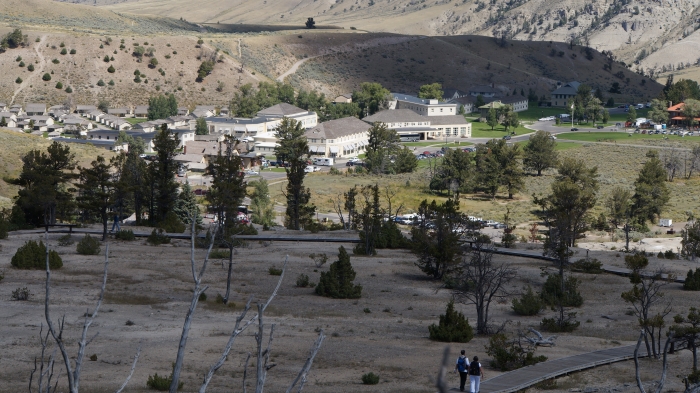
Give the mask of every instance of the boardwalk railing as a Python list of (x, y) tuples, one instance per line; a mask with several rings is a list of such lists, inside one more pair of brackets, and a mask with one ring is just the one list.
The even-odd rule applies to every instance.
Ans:
[[(481, 383), (480, 388), (481, 393), (508, 393), (520, 391), (540, 382), (578, 371), (602, 365), (633, 359), (635, 345), (626, 346), (601, 350), (572, 356), (540, 363), (505, 373)], [(639, 357), (645, 357), (647, 352), (644, 348), (640, 348)]]

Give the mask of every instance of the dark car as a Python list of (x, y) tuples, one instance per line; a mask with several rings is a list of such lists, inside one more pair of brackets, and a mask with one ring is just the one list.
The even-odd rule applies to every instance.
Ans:
[(577, 131), (580, 129), (576, 128), (571, 128), (571, 131)]
[(509, 135), (503, 136), (503, 139), (506, 140), (510, 140), (511, 138), (511, 136)]
[(598, 125), (600, 126), (595, 127), (598, 129), (602, 129), (605, 127)]

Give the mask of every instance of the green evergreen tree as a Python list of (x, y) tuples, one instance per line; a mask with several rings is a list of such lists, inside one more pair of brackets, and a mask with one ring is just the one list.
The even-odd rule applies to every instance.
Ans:
[(328, 272), (321, 272), (320, 280), (315, 289), (316, 293), (322, 296), (340, 299), (355, 299), (361, 297), (362, 286), (353, 284), (356, 274), (350, 262), (350, 256), (342, 245), (339, 249), (338, 261), (332, 263)]
[(164, 220), (168, 212), (172, 211), (178, 196), (178, 184), (175, 179), (175, 175), (177, 171), (178, 165), (174, 160), (174, 156), (178, 154), (180, 141), (178, 135), (173, 133), (168, 129), (167, 124), (163, 124), (153, 140), (157, 159), (151, 164), (153, 177), (151, 178), (155, 193), (152, 203), (152, 212), (149, 216), (152, 224), (157, 224)]
[(361, 117), (369, 116), (383, 109), (387, 108), (388, 103), (391, 99), (391, 95), (390, 91), (384, 88), (381, 84), (377, 83), (363, 82), (359, 91), (352, 92), (352, 102), (358, 104), (362, 111), (361, 113)]
[(274, 225), (275, 214), (274, 209), (274, 205), (269, 196), (269, 190), (268, 183), (265, 179), (261, 179), (248, 184), (254, 188), (250, 196), (251, 202), (250, 206), (252, 222), (256, 224), (263, 225), (263, 228), (268, 228)]
[(660, 216), (663, 210), (670, 199), (670, 192), (665, 183), (667, 174), (659, 157), (657, 151), (649, 151), (647, 154), (648, 159), (643, 166), (635, 183), (635, 192), (632, 198), (633, 202), (632, 211), (635, 218), (640, 225), (644, 225), (648, 221), (654, 221), (655, 218)]
[(289, 164), (285, 169), (287, 176), (287, 184), (286, 197), (287, 203), (285, 225), (288, 229), (298, 230), (310, 223), (316, 208), (310, 201), (310, 189), (304, 186), (305, 170), (309, 154), (308, 140), (304, 135), (305, 131), (300, 122), (289, 118), (284, 118), (278, 128), (276, 135), (280, 144), (274, 148), (277, 159)]
[(418, 165), (418, 159), (408, 147), (404, 146), (403, 149), (399, 149), (397, 153), (396, 152), (395, 162), (393, 166), (395, 173), (410, 173), (414, 172)]
[(216, 157), (210, 161), (206, 171), (207, 175), (212, 177), (212, 184), (209, 192), (205, 197), (214, 210), (221, 228), (222, 238), (227, 239), (241, 231), (237, 226), (238, 206), (240, 206), (245, 196), (246, 190), (246, 184), (241, 170), (242, 162), (236, 151), (237, 141), (228, 135), (223, 142)]
[[(457, 268), (463, 252), (460, 242), (461, 235), (456, 230), (462, 223), (462, 217), (459, 211), (459, 202), (449, 199), (445, 202), (440, 204), (433, 200), (429, 205), (424, 199), (418, 209), (418, 214), (422, 219), (411, 231), (412, 236), (411, 241), (413, 247), (412, 251), (418, 258), (416, 265), (425, 273), (435, 279), (445, 279)], [(434, 228), (430, 228), (427, 220), (430, 216)]]
[(558, 161), (558, 154), (555, 149), (556, 147), (556, 142), (547, 131), (538, 131), (533, 135), (531, 136), (523, 150), (524, 150), (523, 166), (527, 169), (537, 171), (537, 175), (541, 176), (543, 170), (555, 167)]
[(197, 118), (196, 122), (195, 131), (196, 135), (208, 135), (209, 131), (205, 118), (201, 117)]
[(428, 84), (420, 86), (418, 97), (425, 99), (434, 99), (442, 101), (444, 93), (442, 89), (442, 85), (439, 83), (431, 83), (433, 84)]
[(106, 162), (103, 156), (99, 156), (92, 162), (90, 167), (78, 167), (79, 171), (79, 178), (80, 182), (75, 185), (79, 191), (76, 199), (78, 206), (82, 211), (84, 215), (93, 216), (97, 217), (103, 226), (102, 241), (106, 240), (107, 236), (107, 229), (109, 217), (108, 211), (113, 204), (113, 199), (114, 183), (111, 171), (113, 169), (111, 164)]
[(191, 226), (191, 218), (192, 214), (195, 214), (195, 221), (198, 225), (202, 223), (202, 218), (199, 211), (199, 207), (194, 193), (188, 181), (186, 181), (181, 187), (180, 192), (173, 208), (173, 211), (181, 222), (187, 225), (189, 229)]
[(177, 115), (177, 100), (173, 94), (169, 94), (167, 95), (160, 95), (149, 98), (149, 102), (147, 115), (149, 120), (164, 119), (168, 117)]
[(453, 342), (466, 343), (470, 341), (474, 336), (473, 328), (469, 325), (469, 321), (461, 312), (457, 312), (454, 308), (454, 300), (450, 300), (447, 305), (445, 313), (440, 315), (438, 325), (433, 324), (428, 327), (429, 331), (429, 336), (431, 340), (443, 342)]
[(490, 126), (492, 131), (499, 123), (498, 120), (497, 110), (495, 108), (491, 107), (488, 111), (486, 119), (486, 123)]
[(389, 129), (385, 123), (375, 123), (370, 128), (368, 132), (368, 145), (366, 148), (366, 154), (365, 163), (368, 171), (374, 174), (389, 173), (393, 171), (393, 165), (390, 159), (397, 154), (400, 148), (400, 139), (395, 130)]

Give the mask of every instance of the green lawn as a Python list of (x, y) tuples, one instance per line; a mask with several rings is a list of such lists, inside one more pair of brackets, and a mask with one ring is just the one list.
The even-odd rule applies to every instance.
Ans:
[(125, 118), (126, 121), (133, 125), (141, 123), (148, 121), (148, 119), (144, 118)]
[[(583, 146), (583, 144), (576, 142), (557, 142), (555, 146), (555, 150), (560, 151), (574, 149), (579, 148)], [(525, 147), (525, 145), (529, 142), (525, 141), (520, 141), (522, 142), (516, 142), (516, 145), (520, 145), (521, 149)]]
[[(494, 138), (499, 139), (506, 135), (507, 135), (503, 126), (499, 125), (492, 130), (488, 124), (475, 121), (472, 124), (472, 137), (479, 138)], [(518, 135), (535, 132), (534, 131), (526, 128), (521, 125), (515, 129), (509, 129), (509, 132), (514, 131)]]

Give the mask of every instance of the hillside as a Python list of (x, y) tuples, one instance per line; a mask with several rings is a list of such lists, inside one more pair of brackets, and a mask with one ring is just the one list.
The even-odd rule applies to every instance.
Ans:
[[(492, 38), (476, 36), (422, 37), (381, 34), (323, 33), (317, 32), (301, 35), (279, 35), (242, 39), (242, 55), (245, 64), (272, 78), (291, 66), (295, 62), (303, 62), (295, 73), (286, 79), (297, 87), (320, 89), (330, 95), (352, 91), (365, 81), (377, 81), (394, 91), (411, 93), (417, 91), (421, 84), (439, 82), (444, 86), (465, 89), (475, 85), (493, 84), (505, 94), (523, 89), (526, 94), (531, 87), (540, 95), (549, 93), (559, 81), (578, 80), (607, 92), (614, 81), (620, 83), (623, 94), (614, 96), (616, 101), (634, 101), (651, 99), (659, 93), (661, 85), (635, 73), (595, 51), (588, 53), (580, 45), (570, 48), (568, 44), (507, 40), (505, 48)], [(612, 64), (611, 70), (605, 70), (606, 64)], [(614, 76), (622, 71), (623, 78)]]
[[(612, 51), (628, 64), (662, 48), (672, 48), (674, 54), (683, 54), (683, 40), (699, 27), (697, 21), (700, 14), (700, 0), (616, 0), (601, 2), (590, 2), (586, 0), (441, 0), (434, 1), (418, 0), (344, 0), (327, 1), (305, 0), (277, 0), (273, 2), (254, 0), (207, 0), (200, 2), (188, 2), (180, 0), (130, 0), (123, 2), (102, 1), (96, 4), (105, 4), (105, 8), (122, 13), (131, 13), (137, 8), (140, 14), (160, 15), (200, 23), (296, 24), (303, 25), (307, 17), (313, 17), (319, 25), (336, 25), (378, 32), (433, 35), (455, 35), (474, 34), (490, 36), (503, 33), (518, 40), (587, 42), (595, 49)], [(93, 0), (73, 0), (93, 4)]]
[[(35, 149), (45, 150), (52, 142), (46, 139), (28, 134), (24, 134), (0, 128), (0, 171), (0, 208), (10, 208), (12, 203), (11, 198), (16, 195), (17, 190), (16, 186), (8, 185), (3, 179), (7, 177), (14, 177), (19, 175), (22, 167), (22, 163), (21, 158), (29, 151)], [(74, 153), (79, 164), (83, 166), (87, 165), (99, 155), (102, 155), (108, 158), (112, 156), (112, 153), (103, 149), (97, 148), (91, 146), (71, 144), (70, 147), (71, 152)]]

